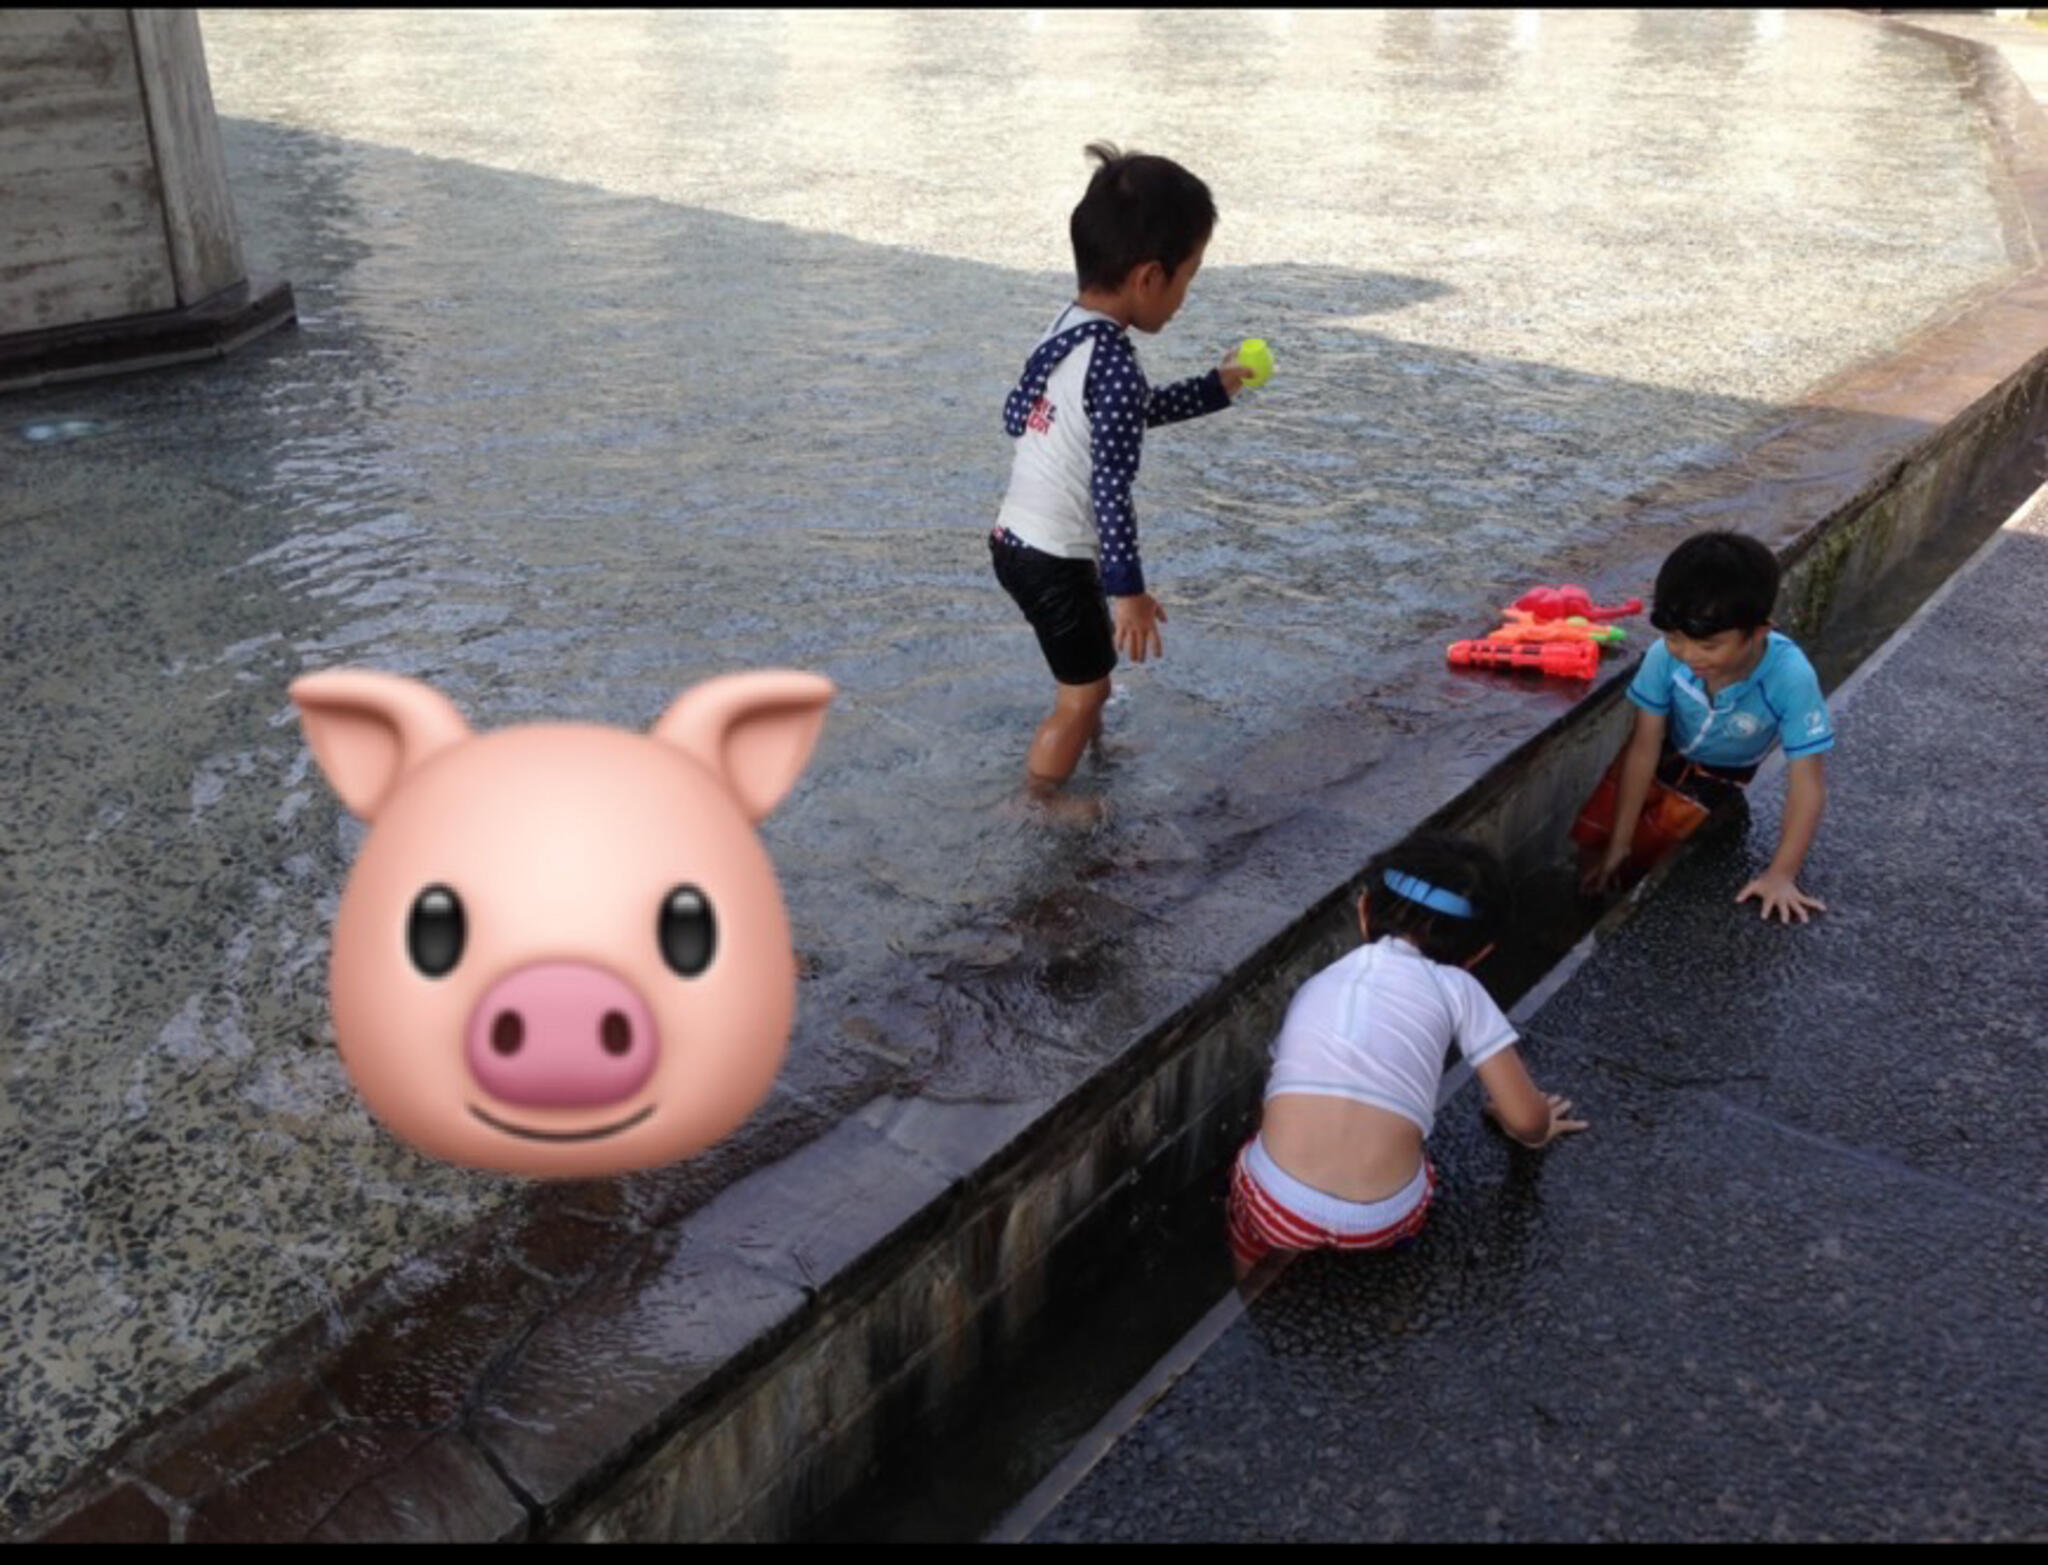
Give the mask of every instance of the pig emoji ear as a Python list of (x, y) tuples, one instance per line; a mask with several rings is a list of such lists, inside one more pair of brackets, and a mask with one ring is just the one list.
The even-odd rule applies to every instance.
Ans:
[(823, 725), (826, 708), (836, 688), (823, 676), (793, 671), (758, 671), (710, 679), (684, 692), (652, 727), (652, 736), (689, 754), (722, 781), (752, 824), (761, 821), (779, 804), (804, 770)]
[(313, 755), (343, 804), (360, 820), (371, 823), (400, 780), (434, 754), (470, 736), (471, 730), (455, 707), (431, 687), (409, 678), (357, 670), (334, 670), (305, 676), (291, 683), (289, 694), (298, 706)]

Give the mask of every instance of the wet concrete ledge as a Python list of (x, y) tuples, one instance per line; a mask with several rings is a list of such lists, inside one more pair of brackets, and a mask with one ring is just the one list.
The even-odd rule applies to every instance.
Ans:
[[(776, 1538), (859, 1483), (894, 1429), (960, 1416), (981, 1369), (1027, 1333), (1038, 1310), (1154, 1204), (1181, 1199), (1225, 1160), (1255, 1109), (1271, 1024), (1298, 982), (1348, 945), (1349, 876), (1253, 954), (1159, 1016), (1134, 1018), (1126, 1048), (1055, 1101), (996, 1103), (879, 1099), (786, 1160), (701, 1199), (701, 1180), (540, 1188), (459, 1243), (390, 1270), (280, 1342), (257, 1369), (210, 1386), (140, 1429), (14, 1534), (20, 1541)], [(1703, 525), (1742, 525), (1772, 543), (1789, 565), (1783, 620), (1805, 638), (1850, 618), (1888, 569), (1960, 517), (2004, 514), (2037, 482), (2048, 407), (2048, 281), (2037, 268), (1925, 331), (1899, 353), (1826, 386), (1739, 463), (1640, 495), (1614, 538), (1555, 572), (1602, 590), (1642, 590), (1672, 542)], [(1350, 781), (1354, 809), (1379, 812), (1357, 858), (1428, 819), (1490, 839), (1524, 870), (1553, 857), (1569, 815), (1621, 738), (1631, 657), (1586, 698), (1550, 720), (1533, 700), (1528, 732), (1488, 766), (1429, 752)], [(2021, 220), (2042, 232), (2047, 139), (2033, 103), (1988, 94)], [(1249, 843), (1299, 863), (1300, 835), (1326, 835), (1332, 815), (1293, 818)], [(1998, 80), (1992, 52), (1950, 40), (1961, 65)]]

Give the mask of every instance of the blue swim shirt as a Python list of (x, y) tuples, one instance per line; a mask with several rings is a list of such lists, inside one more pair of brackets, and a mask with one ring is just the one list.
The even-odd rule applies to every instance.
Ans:
[(1681, 755), (1709, 766), (1737, 769), (1758, 765), (1781, 742), (1789, 759), (1821, 755), (1834, 746), (1834, 731), (1815, 671), (1796, 643), (1772, 630), (1756, 671), (1710, 698), (1702, 680), (1671, 654), (1663, 639), (1651, 645), (1627, 693), (1640, 708), (1666, 717), (1671, 744)]

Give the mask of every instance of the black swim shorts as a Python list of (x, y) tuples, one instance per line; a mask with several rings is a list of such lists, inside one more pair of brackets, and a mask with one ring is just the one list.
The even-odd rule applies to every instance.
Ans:
[(1022, 611), (1035, 632), (1056, 682), (1072, 685), (1088, 685), (1108, 676), (1118, 663), (1111, 622), (1095, 561), (1053, 556), (1024, 543), (999, 526), (990, 534), (990, 548), (996, 577)]

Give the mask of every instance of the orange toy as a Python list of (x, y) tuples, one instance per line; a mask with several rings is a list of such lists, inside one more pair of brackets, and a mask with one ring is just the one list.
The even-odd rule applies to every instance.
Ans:
[(1532, 644), (1491, 640), (1453, 642), (1447, 649), (1447, 659), (1451, 666), (1524, 671), (1569, 678), (1592, 679), (1598, 675), (1600, 648), (1591, 641), (1563, 641)]
[(1626, 631), (1619, 626), (1595, 624), (1582, 617), (1559, 620), (1540, 620), (1528, 611), (1510, 608), (1504, 612), (1504, 623), (1481, 639), (1520, 643), (1534, 643), (1574, 641), (1589, 642), (1602, 646), (1619, 646), (1626, 641)]

